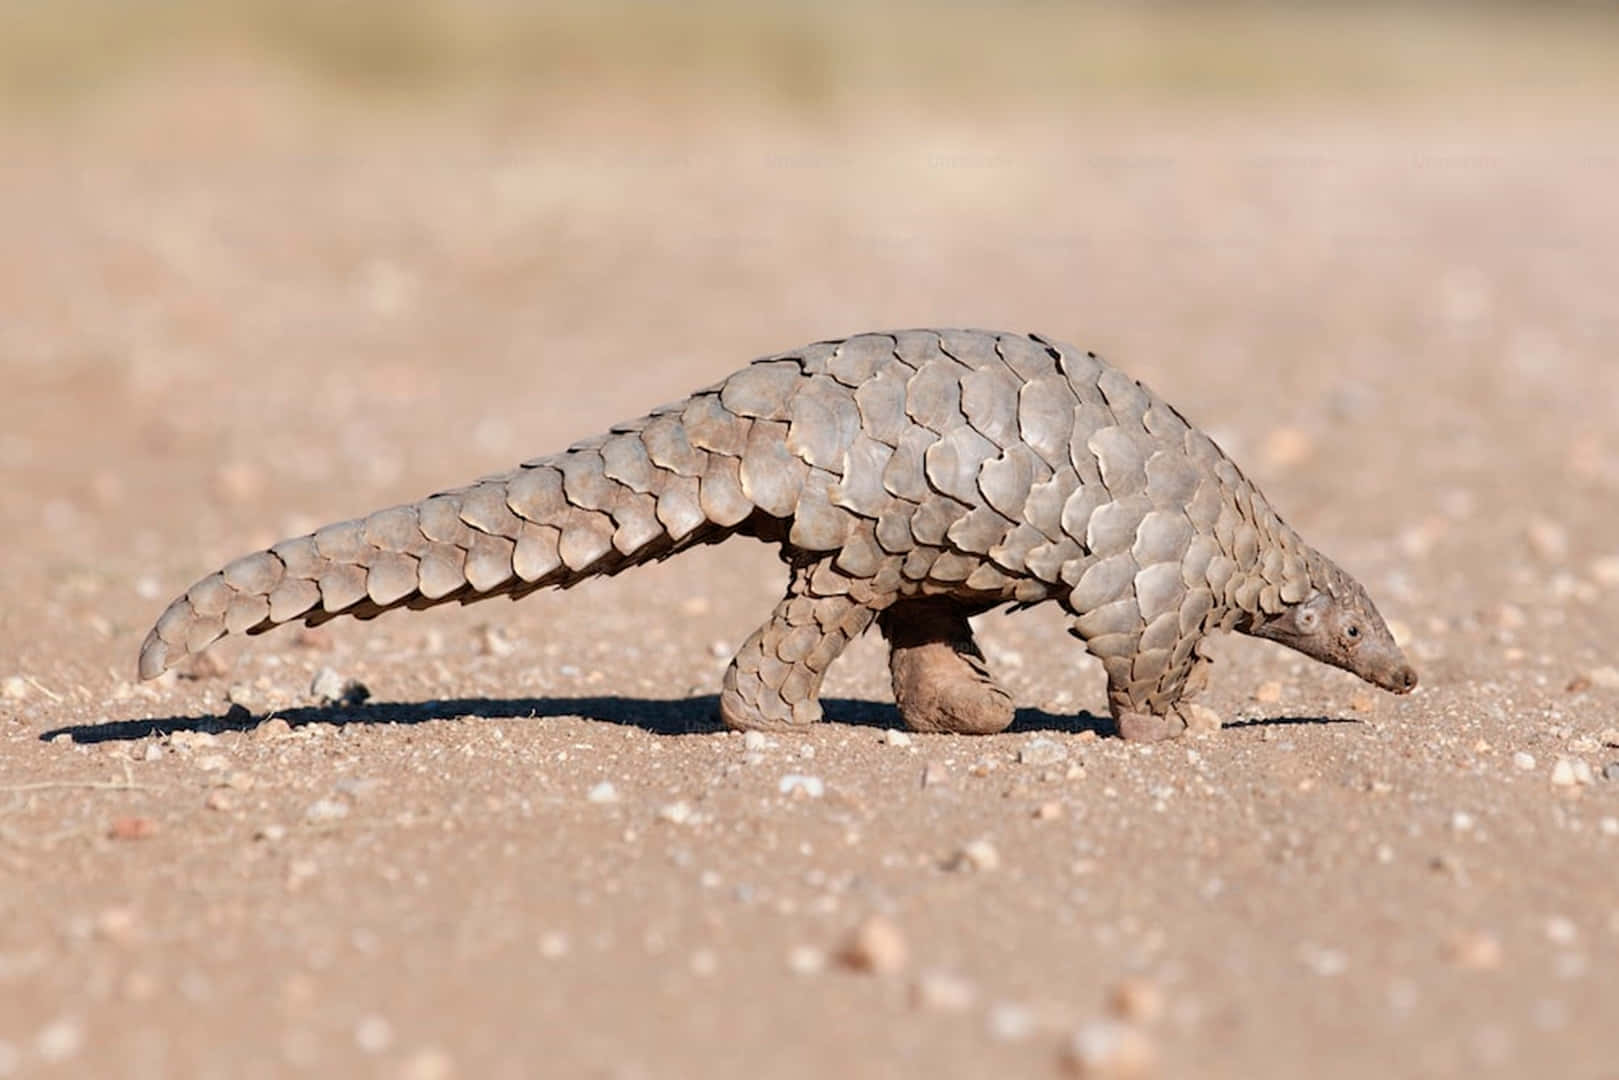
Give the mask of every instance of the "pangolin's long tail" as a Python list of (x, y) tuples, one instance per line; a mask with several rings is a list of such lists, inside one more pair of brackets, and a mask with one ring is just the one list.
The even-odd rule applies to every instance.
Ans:
[(255, 634), (294, 620), (317, 625), (341, 614), (367, 619), (397, 607), (421, 608), (454, 601), (468, 603), (500, 595), (518, 597), (543, 587), (565, 587), (736, 533), (757, 514), (780, 521), (792, 516), (805, 469), (787, 447), (788, 424), (763, 417), (782, 416), (805, 373), (791, 360), (755, 364), (721, 384), (553, 455), (465, 487), (326, 527), (241, 558), (202, 579), (171, 603), (143, 642), (138, 666), (141, 678), (153, 678), (229, 633)]

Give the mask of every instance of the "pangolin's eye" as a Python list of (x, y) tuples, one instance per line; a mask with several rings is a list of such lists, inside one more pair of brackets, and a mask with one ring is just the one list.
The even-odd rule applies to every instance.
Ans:
[(1357, 640), (1360, 636), (1360, 628), (1356, 625), (1352, 624), (1347, 627), (1345, 632), (1347, 637), (1352, 640)]

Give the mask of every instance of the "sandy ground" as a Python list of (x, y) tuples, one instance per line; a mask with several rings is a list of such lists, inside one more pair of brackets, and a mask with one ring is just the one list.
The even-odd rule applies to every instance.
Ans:
[[(1619, 1075), (1612, 1023), (1619, 1010), (1619, 366), (1619, 171), (1610, 112), (1529, 107), (1065, 109), (960, 117), (874, 112), (787, 120), (743, 105), (638, 120), (635, 102), (582, 114), (555, 100), (497, 112), (316, 109), (294, 85), (158, 85), (106, 111), (0, 133), (0, 536), (0, 1076), (1054, 1076), (1072, 1056), (1121, 1068), (1154, 1056), (1160, 1076)], [(981, 620), (986, 651), (1024, 709), (1004, 736), (896, 738), (879, 643), (861, 640), (829, 676), (829, 723), (759, 745), (717, 728), (714, 695), (726, 657), (779, 596), (785, 574), (769, 550), (740, 541), (566, 593), (224, 642), (188, 676), (136, 686), (134, 651), (168, 597), (230, 557), (307, 528), (500, 470), (712, 381), (755, 355), (863, 329), (934, 324), (1036, 330), (1103, 351), (1220, 438), (1303, 534), (1363, 579), (1407, 640), (1424, 684), (1399, 700), (1259, 641), (1225, 640), (1206, 700), (1230, 725), (1218, 734), (1147, 747), (1121, 744), (1104, 716), (1101, 673), (1047, 612)], [(370, 689), (366, 706), (320, 705), (309, 688), (322, 667)], [(875, 917), (874, 973), (841, 958), (851, 930)]]

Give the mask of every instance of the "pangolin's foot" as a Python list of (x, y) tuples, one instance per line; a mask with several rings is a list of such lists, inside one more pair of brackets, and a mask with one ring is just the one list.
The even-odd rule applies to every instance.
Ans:
[(989, 735), (1006, 729), (1016, 715), (1011, 697), (994, 680), (977, 645), (965, 613), (949, 604), (935, 601), (905, 601), (888, 608), (879, 618), (879, 624), (891, 647), (890, 666), (894, 696), (900, 712), (908, 727), (915, 731)]
[(762, 692), (752, 701), (745, 699), (741, 691), (727, 682), (720, 695), (719, 706), (721, 719), (727, 727), (737, 730), (767, 730), (801, 728), (821, 720), (822, 710), (818, 701), (811, 699), (788, 702), (778, 693)]
[(1162, 714), (1127, 711), (1116, 714), (1115, 719), (1120, 737), (1127, 741), (1138, 742), (1155, 742), (1179, 736), (1186, 730), (1186, 721), (1177, 710)]
[(1140, 742), (1153, 742), (1177, 737), (1183, 734), (1204, 734), (1217, 731), (1222, 727), (1222, 720), (1214, 710), (1202, 705), (1182, 701), (1161, 714), (1126, 710), (1115, 712), (1115, 719), (1120, 737), (1127, 741)]
[(793, 729), (811, 725), (823, 716), (818, 698), (824, 673), (846, 645), (868, 627), (876, 613), (845, 596), (816, 596), (810, 586), (811, 567), (796, 569), (786, 595), (766, 622), (745, 641), (725, 673), (720, 701), (721, 719), (734, 729)]

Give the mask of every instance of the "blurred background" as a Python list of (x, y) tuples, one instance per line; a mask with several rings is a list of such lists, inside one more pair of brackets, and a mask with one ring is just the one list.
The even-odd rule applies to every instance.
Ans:
[(904, 2), (892, 4), (826, 3), (617, 0), (593, 4), (497, 0), (365, 0), (337, 5), (308, 0), (65, 0), (53, 4), (7, 3), (1, 23), (6, 90), (35, 104), (119, 92), (157, 72), (220, 64), (273, 69), (329, 90), (408, 93), (564, 94), (573, 99), (628, 93), (746, 99), (808, 110), (858, 110), (898, 100), (940, 107), (969, 101), (1003, 104), (1101, 94), (1144, 97), (1418, 93), (1600, 90), (1613, 82), (1611, 5), (1599, 2), (1223, 3)]
[[(131, 535), (166, 588), (199, 557), (192, 537), (232, 546), (499, 468), (705, 383), (752, 356), (862, 329), (927, 324), (1029, 328), (1104, 351), (1204, 420), (1242, 461), (1263, 451), (1282, 475), (1327, 445), (1359, 444), (1323, 463), (1338, 492), (1381, 491), (1394, 433), (1413, 426), (1445, 433), (1433, 468), (1475, 470), (1496, 437), (1482, 400), (1568, 409), (1570, 422), (1517, 433), (1517, 462), (1601, 479), (1613, 465), (1605, 408), (1617, 399), (1610, 365), (1579, 366), (1613, 345), (1619, 20), (1610, 4), (592, 3), (262, 0), (65, 0), (0, 6), (0, 375), (0, 463), (43, 486), (0, 493), (0, 514), (17, 526), (43, 520), (77, 562)], [(1282, 500), (1332, 529), (1341, 501), (1314, 482)], [(1410, 512), (1394, 506), (1376, 528), (1391, 533)], [(207, 494), (170, 508), (168, 490)]]

